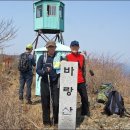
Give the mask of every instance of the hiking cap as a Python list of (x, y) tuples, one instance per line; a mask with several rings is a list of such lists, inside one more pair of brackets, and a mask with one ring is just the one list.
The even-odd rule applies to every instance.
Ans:
[(31, 44), (27, 44), (26, 49), (33, 49), (33, 45)]
[(56, 45), (55, 41), (48, 41), (46, 45), (46, 48), (50, 47), (48, 46), (52, 46), (56, 47)]
[(78, 46), (79, 48), (79, 42), (75, 40), (71, 42), (70, 47), (73, 46)]

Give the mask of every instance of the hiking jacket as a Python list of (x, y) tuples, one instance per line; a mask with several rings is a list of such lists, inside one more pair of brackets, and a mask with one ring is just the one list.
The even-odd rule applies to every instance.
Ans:
[(56, 52), (56, 54), (53, 61), (53, 68), (56, 69), (56, 73), (59, 74), (60, 74), (61, 70), (61, 61), (65, 59), (66, 53), (64, 52)]
[(85, 82), (86, 84), (86, 63), (84, 55), (80, 53), (74, 54), (75, 53), (71, 53), (66, 55), (66, 60), (69, 61), (78, 62), (78, 83), (82, 83)]
[[(51, 56), (47, 55), (46, 60), (45, 62), (45, 59), (44, 54), (40, 56), (38, 60), (37, 65), (36, 71), (38, 75), (42, 77), (42, 81), (43, 80), (46, 82), (48, 82), (48, 75), (49, 73), (50, 79), (51, 81), (55, 81), (57, 78), (56, 68), (55, 70), (53, 66), (53, 61), (56, 54), (53, 56)], [(47, 73), (46, 69), (48, 68), (46, 67), (51, 67), (51, 71), (48, 73)]]

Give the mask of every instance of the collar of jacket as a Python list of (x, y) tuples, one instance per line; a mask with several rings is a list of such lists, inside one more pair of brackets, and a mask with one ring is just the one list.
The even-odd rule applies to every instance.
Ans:
[(75, 55), (73, 56), (77, 56), (81, 53), (79, 52), (75, 53), (71, 52), (71, 54)]
[(25, 53), (30, 54), (31, 54), (27, 49)]
[(56, 51), (53, 55), (49, 55), (47, 52), (47, 56), (49, 56), (53, 58), (54, 58), (57, 52)]

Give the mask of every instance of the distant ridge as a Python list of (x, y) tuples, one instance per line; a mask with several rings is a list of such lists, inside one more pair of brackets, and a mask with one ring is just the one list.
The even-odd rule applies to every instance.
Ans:
[(130, 64), (127, 64), (121, 63), (122, 68), (125, 74), (130, 74)]

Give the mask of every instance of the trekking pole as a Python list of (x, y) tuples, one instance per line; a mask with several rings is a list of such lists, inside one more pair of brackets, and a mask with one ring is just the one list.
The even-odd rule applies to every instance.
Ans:
[(54, 124), (54, 119), (53, 106), (52, 94), (51, 90), (50, 81), (50, 77), (48, 73), (48, 82), (49, 86), (50, 98), (50, 119), (53, 126)]
[(93, 85), (93, 90), (91, 91), (95, 94), (96, 94), (98, 89), (97, 89), (95, 81), (94, 76), (92, 77), (91, 75), (91, 81)]
[(97, 90), (94, 77), (95, 77), (93, 70), (91, 70), (90, 59), (90, 53), (87, 57), (87, 52), (86, 51), (82, 52), (84, 53), (85, 58), (88, 62), (89, 73), (91, 77), (90, 79), (93, 85), (92, 84), (93, 89), (92, 92), (95, 93), (96, 93)]

